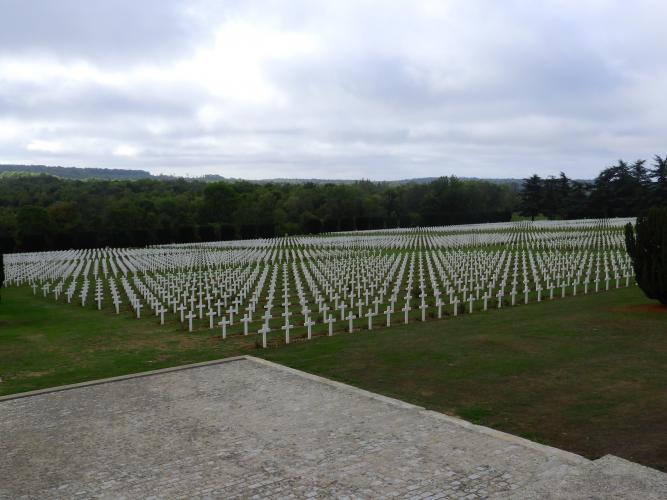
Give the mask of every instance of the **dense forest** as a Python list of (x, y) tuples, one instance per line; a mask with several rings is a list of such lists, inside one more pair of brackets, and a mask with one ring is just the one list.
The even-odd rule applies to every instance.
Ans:
[(602, 171), (592, 183), (569, 180), (565, 175), (543, 179), (536, 175), (524, 180), (522, 190), (511, 184), (442, 177), (429, 183), (396, 185), (363, 181), (350, 184), (208, 182), (179, 179), (142, 179), (130, 181), (64, 179), (48, 175), (0, 177), (0, 252), (115, 246), (142, 246), (147, 244), (255, 238), (289, 234), (506, 221), (517, 211), (528, 217), (569, 218), (631, 216), (650, 206), (667, 203), (667, 159), (656, 156), (651, 166), (640, 160), (631, 165), (622, 161)]
[(245, 182), (194, 182), (190, 180), (79, 181), (39, 175), (27, 177), (13, 177), (0, 180), (0, 232), (4, 251), (99, 247), (104, 246), (139, 246), (156, 243), (203, 241), (222, 239), (249, 238), (301, 233), (315, 233), (350, 230), (508, 220), (516, 204), (516, 191), (509, 186), (477, 181), (462, 181), (455, 178), (441, 178), (428, 184), (410, 184), (394, 187), (366, 181), (349, 184), (257, 184)]

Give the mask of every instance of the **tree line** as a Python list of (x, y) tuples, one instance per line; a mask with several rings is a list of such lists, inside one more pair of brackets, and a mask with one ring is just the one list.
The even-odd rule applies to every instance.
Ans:
[(622, 160), (603, 170), (592, 182), (572, 181), (562, 171), (558, 177), (541, 178), (536, 174), (524, 180), (520, 196), (519, 211), (524, 215), (533, 218), (541, 215), (550, 219), (602, 218), (636, 216), (652, 206), (661, 206), (667, 204), (667, 156), (663, 157), (656, 155), (651, 166), (647, 166), (646, 160), (638, 160), (631, 164)]
[(163, 243), (241, 239), (292, 234), (313, 234), (325, 232), (501, 221), (508, 220), (517, 202), (517, 189), (509, 185), (444, 177), (427, 184), (392, 185), (363, 181), (350, 184), (259, 184), (247, 182), (205, 182), (180, 179), (119, 181), (63, 179), (45, 175), (0, 178), (0, 252), (117, 246), (140, 246)]
[(361, 181), (352, 184), (208, 182), (179, 179), (100, 180), (73, 180), (41, 175), (0, 178), (0, 252), (78, 248), (142, 246), (152, 244), (239, 239), (371, 229), (508, 221), (516, 212), (531, 218), (542, 216), (552, 219), (597, 218), (639, 215), (646, 207), (667, 205), (667, 157), (655, 156), (650, 166), (642, 159), (630, 164), (622, 160), (604, 170), (592, 181), (574, 181), (564, 175), (544, 178), (534, 175), (524, 180), (521, 189), (511, 184), (443, 177), (426, 184), (411, 183), (398, 185)]

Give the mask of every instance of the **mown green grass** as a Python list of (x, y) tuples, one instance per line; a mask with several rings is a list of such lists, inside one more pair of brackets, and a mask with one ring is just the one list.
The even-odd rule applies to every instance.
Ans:
[(175, 321), (161, 327), (154, 316), (146, 315), (139, 321), (126, 311), (117, 316), (109, 310), (100, 311), (71, 304), (56, 303), (51, 300), (33, 296), (29, 287), (3, 289), (0, 307), (0, 395), (9, 394), (48, 387), (220, 358), (238, 354), (254, 346), (254, 337), (235, 337), (223, 343), (217, 329), (188, 333)]
[(0, 313), (0, 395), (236, 355), (251, 354), (397, 398), (592, 457), (611, 453), (667, 471), (667, 311), (647, 300), (635, 286), (606, 293), (584, 295), (434, 321), (395, 326), (317, 338), (310, 342), (298, 341), (303, 329), (293, 333), (293, 343), (286, 347), (277, 342), (280, 332), (273, 334), (273, 349), (255, 349), (255, 337), (235, 334), (222, 342), (218, 329), (188, 333), (175, 321), (161, 328), (153, 315), (136, 321), (127, 311), (120, 315), (34, 297), (28, 288), (3, 289)]

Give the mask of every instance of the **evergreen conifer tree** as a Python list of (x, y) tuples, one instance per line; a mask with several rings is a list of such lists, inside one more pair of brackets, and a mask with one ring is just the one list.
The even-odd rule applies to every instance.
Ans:
[(4, 254), (0, 254), (0, 302), (1, 300), (1, 290), (4, 284), (5, 277), (4, 270)]
[(637, 282), (648, 298), (659, 300), (663, 304), (667, 306), (667, 208), (652, 208), (637, 218), (637, 225), (633, 228), (632, 224), (627, 224), (625, 229), (626, 247), (632, 259)]

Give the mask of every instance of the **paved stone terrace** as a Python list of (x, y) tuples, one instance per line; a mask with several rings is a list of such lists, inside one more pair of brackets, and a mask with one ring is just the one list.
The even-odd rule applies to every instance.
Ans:
[(610, 456), (594, 463), (577, 456), (463, 422), (413, 406), (259, 360), (245, 359), (93, 385), (0, 402), (0, 498), (388, 498), (664, 498), (667, 494), (667, 475)]

